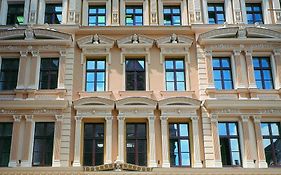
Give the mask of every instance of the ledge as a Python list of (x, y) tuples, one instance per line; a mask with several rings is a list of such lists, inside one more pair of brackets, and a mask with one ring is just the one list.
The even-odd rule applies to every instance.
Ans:
[(80, 98), (94, 97), (98, 97), (110, 99), (114, 100), (115, 99), (113, 95), (112, 91), (108, 91), (94, 92), (87, 92), (83, 91), (85, 92), (78, 92), (79, 98), (82, 99)]
[(195, 91), (160, 91), (160, 92), (162, 99), (164, 99), (174, 97), (184, 97), (195, 98)]
[(119, 91), (119, 93), (118, 93), (120, 97), (120, 99), (126, 98), (129, 97), (144, 97), (153, 99), (153, 91)]

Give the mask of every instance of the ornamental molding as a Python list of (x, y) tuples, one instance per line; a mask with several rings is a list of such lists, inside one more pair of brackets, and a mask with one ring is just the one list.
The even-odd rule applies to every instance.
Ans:
[(99, 115), (104, 112), (109, 113), (109, 110), (111, 115), (111, 110), (115, 109), (114, 108), (114, 102), (113, 100), (99, 97), (86, 97), (81, 99), (80, 99), (73, 102), (74, 106), (74, 109), (76, 109), (78, 114), (89, 115), (87, 114), (94, 115)]
[(104, 36), (102, 35), (94, 34), (96, 35), (91, 35), (83, 37), (77, 40), (78, 47), (81, 49), (94, 50), (99, 50), (97, 49), (109, 51), (109, 49), (113, 47), (115, 40), (112, 39)]
[(61, 115), (63, 112), (63, 110), (55, 109), (41, 109), (25, 110), (15, 110), (5, 109), (1, 109), (0, 111), (0, 115), (13, 115), (18, 116), (27, 114), (34, 115)]
[(128, 107), (132, 106), (130, 107), (140, 107), (138, 108), (147, 107), (152, 107), (156, 108), (157, 103), (158, 102), (150, 98), (144, 97), (127, 97), (122, 99), (121, 99), (117, 101), (116, 102), (116, 108), (118, 109), (120, 107), (125, 107), (126, 109), (126, 105)]
[(98, 110), (78, 110), (76, 115), (80, 116), (84, 118), (97, 118), (101, 117), (99, 118), (111, 117), (112, 115), (111, 110), (105, 110), (107, 109), (101, 110), (102, 109)]
[(211, 110), (211, 114), (212, 116), (223, 115), (235, 115), (250, 116), (271, 115), (280, 115), (281, 111), (281, 109), (264, 109), (249, 111), (250, 110), (234, 109), (214, 109), (216, 110)]
[(154, 42), (154, 40), (145, 36), (136, 34), (133, 34), (133, 35), (125, 37), (126, 38), (122, 38), (117, 40), (117, 44), (119, 48), (128, 47), (136, 47), (145, 46), (149, 47), (150, 46), (151, 48)]

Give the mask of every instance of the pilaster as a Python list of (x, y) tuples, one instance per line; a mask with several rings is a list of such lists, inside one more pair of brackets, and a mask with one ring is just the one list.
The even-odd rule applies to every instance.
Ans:
[(117, 161), (122, 162), (120, 163), (124, 162), (124, 144), (125, 146), (124, 139), (124, 129), (125, 121), (125, 117), (121, 115), (120, 114), (117, 118), (118, 122), (118, 154)]
[(119, 24), (119, 0), (112, 0), (112, 25), (114, 26), (118, 26)]
[(7, 16), (8, 8), (8, 2), (7, 0), (3, 0), (1, 1), (0, 12), (0, 17), (1, 15), (0, 21), (0, 25), (6, 25)]
[(39, 88), (39, 84), (40, 70), (40, 60), (41, 60), (40, 58), (39, 51), (38, 51), (35, 50), (30, 53), (32, 54), (31, 61), (31, 68), (34, 68), (35, 73), (30, 73), (30, 80), (28, 88), (31, 89), (37, 89)]
[(277, 89), (281, 89), (281, 50), (279, 49), (275, 49), (273, 53), (275, 65), (275, 72), (276, 70), (275, 76), (275, 80), (276, 78), (275, 83), (276, 81), (275, 85), (276, 90)]
[(227, 23), (232, 24), (233, 24), (233, 12), (231, 0), (225, 0), (224, 2), (225, 14), (225, 18)]
[(112, 126), (113, 128), (112, 123), (113, 117), (111, 116), (107, 116), (105, 117), (106, 123), (106, 154), (105, 159), (106, 157), (105, 164), (109, 164), (112, 163)]
[(29, 71), (30, 69), (28, 68), (30, 63), (30, 58), (28, 58), (28, 52), (26, 51), (21, 51), (20, 54), (19, 66), (18, 77), (17, 85), (16, 89), (25, 89), (27, 84), (27, 77), (29, 77)]
[(242, 12), (240, 4), (240, 1), (238, 0), (234, 0), (232, 1), (233, 11), (234, 16), (233, 18), (233, 22), (236, 23), (242, 23), (243, 20), (242, 16)]
[(66, 56), (66, 52), (67, 51), (64, 50), (60, 51), (59, 66), (58, 84), (58, 89), (65, 89), (64, 83), (65, 81), (65, 72)]
[(155, 144), (156, 146), (155, 137), (155, 118), (154, 116), (150, 116), (148, 117), (149, 125), (149, 161), (148, 166), (151, 167), (157, 167), (156, 156), (156, 149)]
[(157, 17), (158, 19), (157, 10), (157, 0), (150, 0), (150, 25), (157, 25), (158, 23)]
[(80, 116), (75, 116), (75, 122), (76, 120), (75, 129), (75, 137), (74, 154), (74, 158), (73, 167), (77, 167), (81, 166), (81, 156), (80, 158), (81, 152), (81, 136), (82, 122), (82, 118), (84, 117)]
[(167, 123), (168, 118), (165, 116), (160, 116), (161, 124), (161, 130), (162, 136), (161, 134), (162, 142), (162, 167), (164, 168), (168, 168), (170, 167), (169, 154), (169, 149), (168, 132), (168, 121)]
[(193, 168), (202, 168), (202, 166), (200, 150), (201, 149), (199, 139), (200, 139), (199, 136), (199, 121), (198, 123), (199, 117), (197, 116), (193, 116), (191, 117), (192, 123), (192, 127), (193, 141), (194, 157), (194, 163)]
[(253, 60), (252, 57), (252, 50), (246, 50), (245, 53), (246, 60), (247, 72), (248, 78), (249, 88), (257, 88), (255, 79), (254, 74)]
[(273, 10), (274, 8), (273, 14), (274, 12), (273, 16), (274, 15), (275, 24), (280, 24), (281, 22), (281, 13), (280, 9), (281, 7), (280, 8), (281, 5), (279, 0), (272, 0)]
[(214, 152), (215, 162), (214, 166), (217, 168), (221, 168), (222, 167), (221, 154), (220, 147), (220, 143), (218, 131), (218, 115), (214, 114), (211, 114), (211, 127), (212, 131), (213, 143)]
[(37, 21), (37, 16), (38, 16), (37, 14), (38, 0), (31, 0), (30, 8), (29, 17), (29, 23), (31, 24), (35, 24)]
[[(207, 0), (203, 0), (202, 3), (203, 11), (202, 9), (203, 13), (203, 18), (204, 24), (208, 24), (209, 23), (208, 16), (208, 4)], [(198, 1), (200, 0), (195, 0), (195, 2)]]
[(237, 87), (238, 89), (241, 88), (246, 88), (246, 76), (245, 78), (246, 71), (244, 67), (245, 67), (243, 63), (243, 58), (241, 54), (241, 50), (234, 50), (233, 53), (234, 58), (235, 62), (235, 65), (237, 72), (236, 76), (237, 75), (236, 79), (237, 83)]
[(205, 53), (206, 65), (207, 69), (208, 89), (213, 89), (215, 88), (214, 84), (213, 73), (212, 58), (212, 51), (210, 50), (206, 50)]
[(52, 166), (55, 167), (60, 167), (61, 165), (60, 161), (60, 157), (61, 149), (60, 151), (61, 146), (61, 142), (62, 128), (63, 116), (61, 115), (55, 115), (56, 120), (55, 125), (54, 142), (53, 159)]
[[(192, 15), (193, 13), (193, 23), (198, 24), (202, 24), (203, 22), (202, 8), (200, 0), (193, 0), (193, 11)], [(191, 14), (190, 13), (190, 17), (191, 19)], [(191, 0), (190, 2), (192, 2)], [(192, 21), (192, 20), (189, 20), (191, 21)]]

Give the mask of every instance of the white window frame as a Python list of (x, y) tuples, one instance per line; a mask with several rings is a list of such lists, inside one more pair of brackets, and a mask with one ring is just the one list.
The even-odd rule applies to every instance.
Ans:
[(271, 14), (269, 10), (267, 9), (270, 9), (269, 1), (267, 0), (241, 0), (241, 8), (242, 12), (243, 20), (245, 24), (248, 24), (246, 8), (246, 3), (260, 3), (262, 8), (263, 22), (265, 24), (271, 24), (272, 22), (271, 18)]
[(46, 4), (54, 4), (61, 3), (62, 5), (62, 20), (61, 24), (66, 24), (67, 20), (67, 8), (68, 4), (67, 0), (57, 0), (53, 1), (49, 0), (39, 0), (39, 4), (38, 17), (38, 24), (44, 24), (45, 20), (45, 12)]

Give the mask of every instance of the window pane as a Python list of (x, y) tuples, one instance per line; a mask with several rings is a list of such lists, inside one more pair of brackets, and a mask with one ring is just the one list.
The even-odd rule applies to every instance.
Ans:
[(178, 81), (184, 81), (184, 72), (176, 72), (177, 80)]
[(188, 125), (186, 124), (179, 124), (180, 134), (180, 136), (188, 136)]
[(182, 161), (182, 166), (190, 166), (190, 158), (189, 153), (181, 153)]
[(238, 139), (230, 139), (231, 145), (231, 151), (239, 151), (239, 148)]
[(226, 128), (226, 123), (219, 123), (219, 135), (227, 135)]
[(168, 69), (173, 69), (173, 61), (165, 61), (165, 68)]
[(97, 81), (105, 81), (105, 72), (98, 72), (97, 75)]
[(176, 137), (174, 136), (178, 136), (178, 131), (177, 124), (171, 124), (170, 123), (169, 128), (170, 137), (172, 136)]
[(270, 124), (271, 128), (272, 135), (279, 136), (280, 135), (279, 131), (280, 129), (278, 124), (276, 123), (272, 123)]
[(183, 69), (184, 67), (184, 62), (182, 61), (175, 61), (176, 63), (176, 69)]
[(93, 92), (94, 90), (94, 83), (87, 83), (86, 86), (86, 91), (89, 92)]
[(261, 123), (261, 131), (263, 136), (268, 135), (269, 135), (269, 131), (268, 124), (266, 123)]
[(183, 82), (177, 82), (177, 91), (185, 91), (185, 83)]
[(179, 149), (178, 151), (178, 141), (176, 140), (170, 140), (170, 152), (171, 154), (178, 153)]
[(174, 81), (174, 73), (172, 72), (166, 72), (166, 81)]
[(95, 74), (93, 73), (87, 73), (87, 79), (88, 83), (90, 80), (91, 82), (95, 81)]
[(213, 73), (214, 79), (217, 80), (221, 80), (221, 71), (219, 70), (214, 70)]
[(241, 165), (240, 160), (240, 156), (239, 152), (232, 152), (232, 165)]
[(233, 123), (229, 123), (229, 134), (232, 135), (237, 135), (237, 129), (236, 124)]
[(180, 142), (181, 152), (189, 152), (189, 144), (188, 140), (181, 140)]

